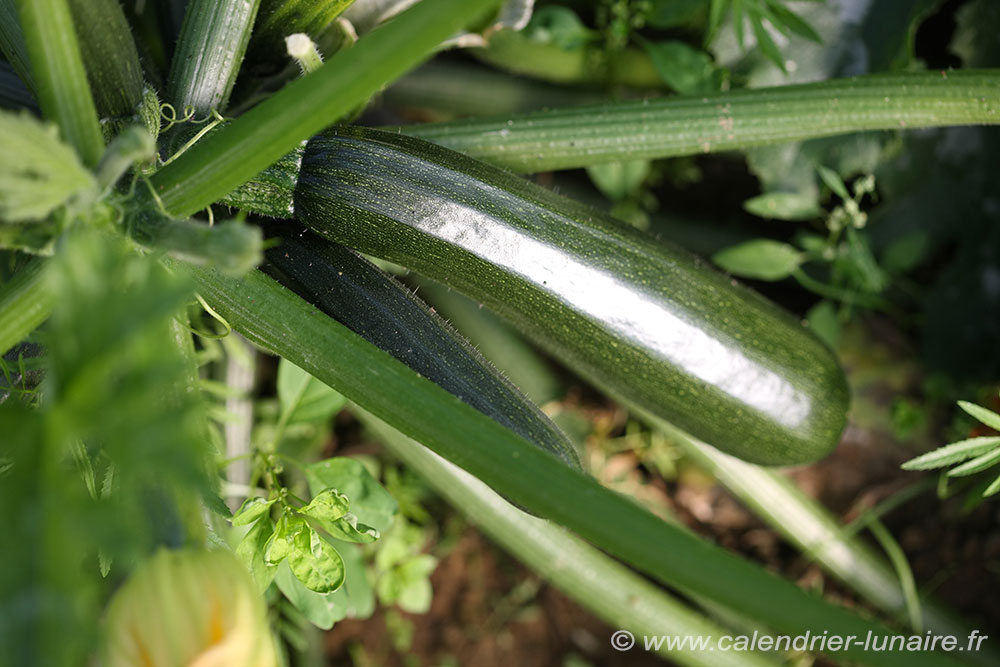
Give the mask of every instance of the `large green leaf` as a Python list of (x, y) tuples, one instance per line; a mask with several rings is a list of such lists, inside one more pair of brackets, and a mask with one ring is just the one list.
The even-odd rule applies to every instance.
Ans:
[[(810, 632), (865, 636), (868, 631), (885, 635), (891, 631), (833, 606), (762, 569), (657, 518), (627, 498), (606, 489), (596, 481), (568, 467), (376, 349), (258, 271), (238, 280), (202, 267), (190, 267), (202, 294), (233, 326), (252, 341), (293, 361), (388, 423), (456, 463), (528, 509), (564, 525), (646, 573), (750, 615), (785, 633)], [(891, 653), (863, 653), (855, 646), (845, 652), (873, 664), (903, 664), (905, 657)], [(953, 664), (947, 656), (929, 653), (906, 654), (906, 664)]]

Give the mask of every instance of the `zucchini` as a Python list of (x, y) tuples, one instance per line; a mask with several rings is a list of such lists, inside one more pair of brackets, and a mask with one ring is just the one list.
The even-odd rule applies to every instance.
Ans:
[(331, 317), (476, 409), (579, 470), (580, 464), (576, 451), (566, 436), (526, 397), (447, 323), (405, 287), (355, 252), (283, 222), (263, 225), (266, 236), (280, 238), (280, 244), (267, 250), (264, 271)]
[(789, 314), (679, 248), (655, 240), (598, 211), (558, 195), (505, 171), (419, 139), (362, 128), (341, 127), (312, 138), (306, 148), (294, 196), (295, 217), (323, 237), (392, 261), (457, 289), (501, 314), (558, 359), (613, 396), (631, 401), (729, 453), (760, 464), (794, 464), (815, 460), (835, 446), (844, 427), (849, 396), (844, 374), (830, 350)]

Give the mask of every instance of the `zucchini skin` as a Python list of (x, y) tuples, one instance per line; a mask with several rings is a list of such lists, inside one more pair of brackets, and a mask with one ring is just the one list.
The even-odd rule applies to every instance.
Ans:
[(776, 466), (814, 461), (834, 448), (844, 427), (849, 398), (845, 376), (831, 351), (789, 314), (683, 250), (652, 239), (602, 213), (537, 186), (508, 172), (416, 138), (347, 126), (315, 136), (307, 145), (294, 198), (295, 215), (301, 222), (328, 239), (398, 263), (459, 290), (501, 314), (559, 360), (613, 396), (629, 399), (716, 447), (751, 462)]
[(564, 433), (487, 360), (438, 315), (404, 286), (357, 253), (341, 245), (327, 241), (289, 222), (263, 224), (267, 238), (280, 238), (281, 244), (266, 251), (263, 270), (326, 314), (467, 403), (578, 470), (582, 467), (575, 449)]

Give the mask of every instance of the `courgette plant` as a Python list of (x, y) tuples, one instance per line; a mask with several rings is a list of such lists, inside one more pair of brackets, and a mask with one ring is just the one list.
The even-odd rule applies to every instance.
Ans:
[[(12, 566), (4, 577), (2, 653), (22, 664), (75, 664), (93, 648), (94, 620), (111, 587), (96, 574), (133, 563), (154, 546), (210, 542), (197, 516), (204, 506), (223, 513), (197, 382), (196, 355), (188, 314), (194, 295), (219, 321), (335, 389), (378, 420), (470, 472), (522, 509), (563, 526), (642, 573), (708, 604), (720, 605), (783, 633), (888, 634), (889, 628), (831, 605), (641, 509), (588, 477), (563, 434), (453, 330), (353, 249), (399, 262), (485, 302), (570, 367), (611, 395), (747, 460), (775, 465), (815, 460), (837, 443), (849, 401), (842, 372), (828, 350), (784, 312), (679, 249), (666, 246), (582, 205), (528, 183), (515, 173), (726, 150), (867, 130), (1000, 122), (999, 73), (991, 70), (888, 74), (760, 90), (634, 101), (379, 131), (340, 126), (377, 92), (463, 28), (486, 25), (499, 0), (423, 0), (272, 94), (243, 91), (244, 108), (228, 109), (244, 57), (259, 67), (288, 33), (321, 30), (351, 3), (290, 0), (191, 0), (172, 57), (167, 58), (173, 3), (163, 3), (165, 21), (127, 20), (116, 0), (2, 0), (0, 46), (39, 109), (0, 116), (0, 234), (10, 274), (0, 288), (0, 350), (7, 352), (40, 326), (41, 360), (22, 345), (9, 359), (23, 389), (0, 406), (2, 500), (16, 518)], [(296, 499), (277, 483), (266, 498), (250, 498), (233, 521), (254, 527), (240, 548), (261, 588), (270, 584), (276, 563), (286, 559), (297, 580), (313, 591), (334, 592), (346, 576), (324, 535), (364, 543), (378, 532), (348, 513), (351, 499), (316, 471), (312, 500)], [(873, 664), (946, 664), (951, 657), (930, 653), (868, 653), (852, 646), (843, 653)], [(54, 640), (68, 625), (80, 630), (73, 643)], [(45, 379), (35, 391), (25, 380), (38, 370)], [(272, 481), (281, 467), (271, 459), (265, 465)]]

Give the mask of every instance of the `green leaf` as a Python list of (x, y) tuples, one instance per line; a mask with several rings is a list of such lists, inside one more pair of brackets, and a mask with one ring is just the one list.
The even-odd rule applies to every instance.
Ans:
[(269, 542), (274, 531), (274, 524), (269, 518), (256, 522), (240, 542), (236, 549), (235, 553), (249, 570), (261, 594), (268, 588), (276, 573), (276, 566), (267, 560), (265, 556)]
[(322, 522), (334, 522), (347, 514), (350, 505), (348, 497), (333, 488), (328, 488), (315, 495), (309, 504), (299, 509), (298, 512)]
[(265, 560), (272, 564), (276, 564), (287, 557), (294, 550), (295, 540), (298, 535), (309, 530), (307, 525), (303, 519), (295, 517), (289, 518), (287, 511), (278, 520), (273, 533), (267, 543), (264, 554)]
[(932, 248), (931, 235), (924, 230), (917, 230), (894, 240), (883, 252), (881, 258), (881, 266), (888, 274), (904, 274), (917, 267), (924, 259)]
[(351, 618), (363, 619), (371, 616), (375, 608), (375, 594), (362, 553), (361, 549), (353, 544), (340, 543), (336, 545), (337, 550), (341, 555), (345, 565), (346, 573), (344, 584), (334, 592), (329, 594), (330, 598), (343, 612), (346, 617)]
[(635, 193), (641, 186), (649, 174), (651, 166), (649, 160), (637, 160), (633, 161), (614, 162), (587, 167), (587, 173), (596, 187), (609, 199), (613, 201), (619, 201)]
[(768, 19), (778, 28), (786, 27), (795, 33), (809, 40), (819, 44), (824, 43), (819, 34), (804, 20), (797, 14), (788, 9), (783, 3), (783, 0), (767, 0)]
[(570, 51), (581, 48), (598, 37), (598, 33), (588, 28), (571, 8), (560, 6), (543, 6), (535, 10), (529, 24), (524, 30), (524, 34), (534, 41), (541, 43), (551, 44), (565, 50)]
[(959, 401), (958, 405), (966, 412), (984, 424), (997, 431), (1000, 431), (1000, 415), (992, 411), (972, 403), (965, 401)]
[(836, 347), (840, 332), (840, 326), (835, 307), (828, 301), (821, 301), (808, 310), (806, 317), (809, 328), (822, 340), (832, 348)]
[(802, 262), (802, 253), (790, 245), (768, 239), (757, 239), (724, 249), (713, 256), (713, 261), (726, 271), (744, 277), (770, 281), (780, 280), (789, 276)]
[(743, 204), (743, 208), (748, 212), (762, 218), (798, 221), (812, 220), (822, 215), (822, 210), (817, 203), (815, 197), (809, 194), (790, 192), (768, 192), (746, 200)]
[(239, 526), (248, 525), (254, 522), (266, 513), (270, 507), (275, 503), (274, 499), (268, 500), (258, 497), (251, 497), (245, 501), (233, 516), (232, 521), (232, 526)]
[(16, 113), (0, 110), (0, 153), (5, 156), (0, 162), (0, 224), (42, 219), (76, 195), (93, 191), (95, 184), (93, 176), (81, 163), (75, 151), (60, 140), (56, 126), (42, 123), (26, 112)]
[(331, 487), (336, 488), (350, 499), (352, 514), (367, 527), (372, 527), (382, 534), (389, 529), (398, 510), (398, 503), (378, 482), (360, 461), (346, 457), (336, 457), (308, 465), (304, 471), (311, 490), (314, 494)]
[(1000, 435), (990, 437), (980, 437), (964, 440), (949, 444), (912, 459), (902, 464), (901, 468), (905, 470), (927, 470), (945, 467), (954, 463), (974, 457), (1000, 446)]
[(346, 617), (345, 609), (335, 598), (340, 592), (321, 594), (307, 588), (292, 572), (287, 563), (282, 563), (277, 569), (274, 580), (279, 589), (292, 605), (305, 616), (310, 623), (323, 630), (329, 630), (337, 622)]
[(277, 382), (277, 392), (282, 411), (288, 424), (326, 421), (343, 408), (347, 400), (340, 394), (292, 363), (283, 359), (279, 362)]
[(998, 475), (989, 485), (983, 492), (982, 495), (984, 498), (992, 496), (1000, 492), (1000, 475)]
[(396, 604), (405, 611), (412, 613), (425, 613), (429, 610), (432, 599), (433, 593), (429, 577), (437, 565), (437, 559), (427, 554), (421, 554), (407, 561), (397, 569), (396, 574), (402, 584), (397, 593)]
[(785, 59), (764, 24), (761, 15), (755, 11), (748, 11), (758, 47), (764, 55), (784, 72), (786, 71)]
[(997, 464), (1000, 460), (1000, 446), (993, 450), (983, 454), (948, 471), (948, 477), (968, 476), (980, 472)]
[(351, 513), (347, 513), (341, 518), (332, 522), (323, 522), (322, 526), (333, 538), (344, 542), (364, 544), (372, 543), (379, 539), (380, 533), (377, 529), (359, 522), (356, 516)]
[(710, 56), (703, 51), (692, 47), (682, 41), (670, 40), (655, 42), (640, 38), (639, 42), (647, 52), (657, 71), (670, 88), (684, 95), (694, 95), (717, 92), (721, 84), (721, 78)]
[(846, 201), (851, 198), (847, 188), (840, 176), (833, 170), (822, 165), (817, 165), (816, 169), (818, 174), (823, 181), (837, 196)]
[(320, 593), (329, 593), (335, 591), (343, 584), (345, 577), (345, 569), (343, 561), (336, 549), (309, 527), (296, 534), (293, 547), (287, 557), (289, 566), (294, 575), (310, 590)]

